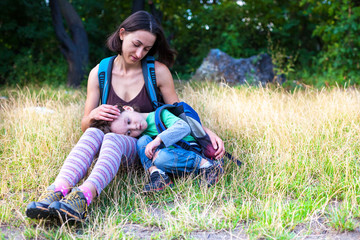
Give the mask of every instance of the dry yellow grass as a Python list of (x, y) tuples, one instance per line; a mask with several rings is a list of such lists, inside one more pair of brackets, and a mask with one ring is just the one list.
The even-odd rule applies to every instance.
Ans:
[(180, 84), (181, 97), (198, 111), (204, 124), (224, 139), (227, 149), (244, 163), (242, 167), (226, 162), (226, 173), (217, 186), (209, 189), (199, 187), (195, 179), (177, 179), (175, 187), (155, 196), (146, 196), (139, 194), (145, 179), (142, 172), (120, 173), (91, 207), (89, 223), (82, 226), (53, 226), (47, 222), (26, 219), (25, 208), (28, 202), (36, 199), (40, 194), (54, 179), (68, 153), (81, 135), (80, 121), (83, 111), (84, 95), (80, 90), (28, 89), (8, 89), (1, 92), (9, 98), (0, 100), (0, 176), (0, 225), (23, 226), (25, 238), (131, 238), (124, 230), (131, 223), (153, 230), (153, 238), (191, 238), (191, 232), (201, 230), (232, 230), (241, 228), (252, 238), (262, 237), (288, 239), (311, 232), (311, 223), (322, 219), (324, 228), (351, 232), (358, 224), (356, 220), (359, 215), (359, 179), (360, 93), (357, 89), (306, 90), (289, 93), (282, 89), (218, 87), (214, 84)]

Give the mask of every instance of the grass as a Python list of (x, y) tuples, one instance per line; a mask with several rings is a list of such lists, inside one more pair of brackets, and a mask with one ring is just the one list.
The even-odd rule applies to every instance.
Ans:
[[(81, 135), (80, 124), (84, 106), (85, 92), (80, 90), (41, 88), (32, 87), (21, 89), (8, 88), (0, 91), (0, 95), (8, 98), (0, 100), (0, 227), (20, 228), (24, 238), (57, 238), (72, 239), (76, 238), (137, 239), (146, 237), (156, 239), (192, 239), (192, 232), (205, 231), (219, 232), (223, 230), (246, 235), (251, 239), (285, 239), (300, 238), (306, 235), (319, 233), (321, 229), (337, 232), (350, 232), (358, 227), (360, 195), (359, 183), (360, 171), (359, 157), (360, 141), (360, 90), (335, 88), (319, 90), (303, 90), (290, 93), (282, 89), (218, 87), (214, 84), (179, 84), (180, 97), (198, 110), (204, 124), (218, 134), (225, 142), (226, 148), (244, 163), (241, 168), (227, 161), (225, 166), (226, 174), (214, 188), (202, 188), (196, 179), (176, 179), (175, 187), (160, 194), (145, 196), (140, 193), (145, 181), (143, 172), (120, 172), (99, 198), (95, 200), (90, 209), (88, 222), (76, 225), (62, 224), (28, 219), (25, 215), (25, 208), (29, 202), (37, 199), (41, 193), (55, 178), (65, 158)], [(138, 233), (128, 229), (135, 225)], [(5, 232), (0, 231), (0, 236), (4, 236)]]

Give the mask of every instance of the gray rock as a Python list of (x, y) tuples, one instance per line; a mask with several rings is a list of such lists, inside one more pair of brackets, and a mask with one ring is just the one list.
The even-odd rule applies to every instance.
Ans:
[(243, 84), (247, 83), (253, 85), (265, 85), (266, 83), (276, 81), (282, 84), (285, 80), (285, 76), (275, 76), (274, 73), (272, 61), (270, 55), (266, 54), (261, 54), (247, 58), (243, 58), (235, 59), (218, 49), (211, 49), (208, 55), (204, 60), (201, 66), (197, 70), (192, 79), (201, 80), (218, 81), (216, 82), (224, 81), (230, 85)]

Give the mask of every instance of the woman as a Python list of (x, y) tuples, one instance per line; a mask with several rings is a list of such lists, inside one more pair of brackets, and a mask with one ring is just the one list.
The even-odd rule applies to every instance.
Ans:
[[(87, 208), (94, 197), (99, 195), (115, 176), (121, 164), (130, 166), (139, 161), (136, 155), (136, 145), (137, 139), (128, 136), (111, 133), (105, 134), (97, 128), (89, 128), (92, 121), (97, 120), (114, 121), (121, 114), (115, 103), (131, 106), (137, 106), (140, 112), (153, 112), (152, 104), (146, 92), (141, 65), (141, 60), (148, 55), (158, 55), (158, 59), (155, 63), (155, 70), (158, 87), (165, 103), (171, 104), (180, 101), (175, 91), (172, 75), (168, 68), (174, 63), (175, 51), (171, 49), (166, 41), (163, 30), (151, 14), (144, 11), (139, 11), (128, 17), (108, 39), (107, 44), (110, 50), (118, 53), (113, 64), (111, 85), (107, 103), (99, 106), (100, 94), (98, 79), (98, 65), (91, 70), (88, 81), (87, 94), (84, 113), (81, 123), (81, 127), (84, 133), (65, 161), (55, 181), (40, 198), (37, 202), (32, 202), (27, 206), (26, 215), (31, 218), (45, 218), (52, 215), (59, 216), (65, 219), (83, 220), (87, 214)], [(223, 141), (209, 130), (205, 129), (210, 136), (215, 149), (217, 149), (216, 155), (219, 160), (225, 153)], [(73, 188), (86, 174), (95, 156), (100, 150), (99, 157), (90, 175), (81, 186)]]

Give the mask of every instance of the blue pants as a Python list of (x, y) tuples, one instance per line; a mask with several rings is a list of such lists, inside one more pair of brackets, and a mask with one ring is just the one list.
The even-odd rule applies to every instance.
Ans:
[(137, 151), (140, 158), (142, 164), (147, 171), (151, 166), (155, 166), (165, 172), (177, 175), (181, 175), (185, 173), (192, 173), (190, 172), (198, 173), (199, 166), (202, 159), (202, 156), (195, 153), (195, 152), (187, 150), (180, 148), (164, 148), (157, 150), (158, 154), (156, 158), (152, 160), (148, 158), (145, 154), (145, 149), (148, 143), (149, 143), (153, 140), (150, 136), (144, 135), (137, 142)]

